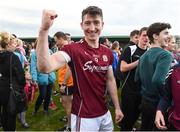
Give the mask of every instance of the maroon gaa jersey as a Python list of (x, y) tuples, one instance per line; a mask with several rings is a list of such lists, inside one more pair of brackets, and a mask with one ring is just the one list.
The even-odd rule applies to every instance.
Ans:
[(73, 75), (74, 83), (73, 99), (72, 108), (72, 113), (80, 117), (89, 118), (97, 117), (102, 115), (106, 113), (108, 109), (107, 108), (105, 100), (106, 84), (106, 78), (107, 70), (112, 67), (111, 65), (113, 61), (113, 58), (112, 51), (106, 47), (100, 44), (98, 48), (93, 48), (89, 46), (85, 40), (82, 41), (82, 42), (70, 44), (65, 46), (61, 51), (68, 63), (70, 60), (72, 64), (71, 67)]

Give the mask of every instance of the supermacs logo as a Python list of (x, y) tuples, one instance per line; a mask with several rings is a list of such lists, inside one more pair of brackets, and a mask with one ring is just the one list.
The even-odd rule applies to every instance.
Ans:
[(84, 64), (83, 69), (84, 71), (89, 70), (91, 72), (103, 72), (103, 73), (107, 71), (109, 66), (97, 66), (93, 65), (93, 61), (88, 61)]

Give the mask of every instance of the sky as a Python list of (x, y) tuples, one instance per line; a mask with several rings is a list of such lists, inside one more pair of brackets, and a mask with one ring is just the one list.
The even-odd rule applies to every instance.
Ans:
[(172, 28), (170, 31), (172, 35), (180, 35), (180, 0), (0, 0), (0, 32), (5, 31), (16, 34), (19, 37), (37, 37), (41, 22), (41, 17), (43, 9), (49, 9), (57, 11), (58, 16), (50, 30), (50, 36), (53, 36), (54, 33), (58, 31), (68, 32), (73, 36), (83, 36), (83, 32), (80, 26), (81, 18), (81, 14), (82, 10), (88, 6), (93, 5), (100, 7), (103, 11), (104, 21), (104, 26), (101, 36), (127, 36), (132, 30), (136, 29), (140, 29), (141, 27), (148, 26), (155, 22), (167, 22), (171, 24)]

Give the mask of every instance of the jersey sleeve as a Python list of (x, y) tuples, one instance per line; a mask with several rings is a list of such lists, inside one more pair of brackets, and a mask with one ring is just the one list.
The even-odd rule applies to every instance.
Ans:
[(70, 56), (64, 51), (60, 51), (60, 52), (63, 56), (65, 59), (68, 64), (71, 60)]
[(130, 47), (128, 47), (123, 51), (125, 52), (122, 52), (121, 58), (121, 62), (122, 60), (125, 61), (126, 63), (130, 63), (131, 59), (130, 61), (131, 56), (131, 52)]
[(60, 51), (63, 56), (67, 62), (67, 63), (71, 61), (72, 60), (73, 52), (73, 44), (70, 44), (65, 46), (60, 50), (62, 51)]

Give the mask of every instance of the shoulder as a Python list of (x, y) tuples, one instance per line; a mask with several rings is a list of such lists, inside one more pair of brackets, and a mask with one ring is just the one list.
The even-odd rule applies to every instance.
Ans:
[(139, 46), (135, 45), (127, 46), (131, 49), (135, 49)]
[(18, 55), (12, 52), (9, 53), (10, 58), (10, 62), (12, 59), (12, 63), (13, 65), (16, 64), (14, 65), (20, 64), (21, 64), (21, 63), (20, 59)]
[(16, 55), (20, 57), (21, 56), (20, 52), (16, 50), (14, 53)]
[(162, 49), (161, 52), (161, 56), (164, 57), (173, 58), (172, 54), (170, 54), (172, 53), (166, 50)]
[(60, 50), (65, 51), (73, 51), (74, 50), (75, 51), (79, 49), (82, 45), (81, 43), (73, 43), (66, 45)]
[[(112, 50), (105, 46), (101, 44), (100, 43), (99, 51), (100, 55), (102, 53), (104, 56), (106, 55), (112, 58), (114, 55)], [(100, 53), (100, 52), (101, 52), (101, 53)]]
[(117, 55), (117, 52), (112, 50), (113, 55)]
[(137, 45), (131, 45), (133, 46), (129, 46), (131, 54), (132, 55), (136, 50), (137, 48), (138, 50)]
[(99, 48), (103, 50), (110, 51), (111, 51), (111, 49), (102, 44), (99, 44)]
[(99, 44), (100, 47), (107, 49), (110, 49), (108, 47), (103, 44)]
[(126, 47), (125, 49), (122, 53), (122, 55), (130, 55), (131, 51), (131, 50), (130, 46)]
[(124, 51), (125, 52), (132, 50), (131, 49), (131, 47), (129, 46), (125, 48)]
[(7, 53), (9, 57), (10, 55), (10, 59), (12, 56), (12, 59), (19, 59), (19, 53), (13, 52), (9, 52)]
[(36, 55), (36, 51), (34, 50), (32, 51), (31, 52), (31, 56), (35, 56)]
[(5, 54), (6, 58), (10, 58), (14, 59), (15, 57), (15, 59), (19, 57), (15, 54), (16, 53), (9, 51), (7, 51), (3, 54)]

